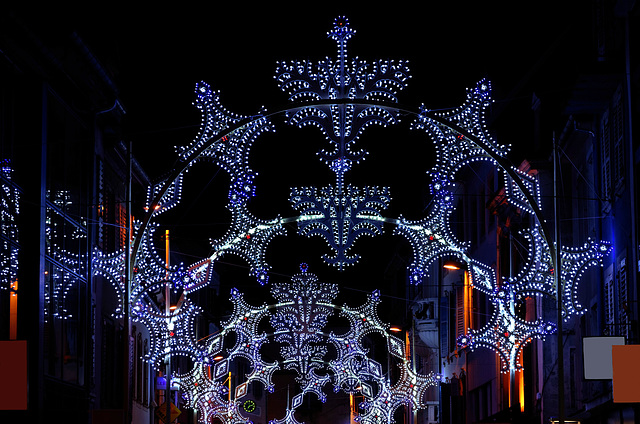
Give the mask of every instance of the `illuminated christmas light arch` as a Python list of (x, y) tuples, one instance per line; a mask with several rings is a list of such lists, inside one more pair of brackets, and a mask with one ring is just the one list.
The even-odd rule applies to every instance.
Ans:
[(20, 191), (12, 181), (12, 169), (10, 161), (3, 159), (0, 163), (0, 233), (2, 237), (0, 241), (0, 290), (14, 290), (17, 283), (19, 260), (18, 262), (19, 246), (19, 238), (17, 221), (20, 210), (19, 206), (20, 200)]
[[(382, 423), (393, 422), (393, 412), (402, 405), (409, 404), (418, 409), (426, 407), (423, 400), (426, 389), (438, 383), (438, 376), (434, 374), (422, 375), (413, 371), (407, 358), (405, 342), (389, 333), (389, 326), (378, 318), (376, 309), (381, 300), (379, 291), (372, 292), (365, 304), (359, 307), (339, 306), (333, 302), (338, 293), (338, 285), (319, 283), (316, 276), (308, 272), (304, 263), (299, 273), (293, 276), (291, 282), (273, 285), (271, 292), (277, 303), (255, 307), (245, 302), (241, 293), (234, 288), (231, 293), (233, 312), (217, 334), (205, 343), (206, 357), (190, 372), (176, 377), (176, 381), (185, 395), (189, 405), (203, 410), (204, 422), (214, 416), (226, 423), (245, 422), (239, 407), (250, 383), (257, 381), (269, 391), (274, 390), (273, 373), (284, 369), (294, 371), (302, 391), (293, 397), (284, 420), (274, 422), (291, 422), (295, 410), (301, 405), (304, 396), (313, 394), (324, 403), (327, 398), (325, 391), (330, 384), (334, 391), (359, 392), (365, 399), (362, 406), (365, 411), (358, 419), (363, 423)], [(400, 369), (400, 378), (392, 384), (380, 363), (367, 356), (367, 350), (363, 346), (363, 339), (370, 333), (377, 333), (386, 340), (389, 354), (396, 358)], [(239, 357), (249, 360), (251, 371), (242, 384), (236, 388), (231, 400), (223, 388), (232, 361)], [(336, 313), (348, 320), (350, 328), (343, 335), (324, 331), (328, 318)], [(262, 358), (261, 348), (269, 340), (279, 343), (281, 360), (273, 363), (266, 363)], [(270, 319), (272, 333), (258, 332), (258, 323), (266, 317)], [(223, 351), (224, 340), (232, 331), (237, 337), (233, 347)], [(329, 344), (337, 354), (334, 359), (326, 360)], [(226, 358), (216, 363), (210, 359), (223, 352)], [(211, 373), (207, 371), (203, 366), (211, 366)]]
[[(354, 33), (345, 17), (337, 19), (328, 36), (337, 43), (338, 53), (336, 60), (279, 62), (276, 69), (276, 82), (294, 104), (269, 114), (264, 108), (252, 117), (233, 114), (221, 105), (218, 94), (206, 83), (196, 85), (196, 105), (203, 115), (199, 133), (189, 145), (177, 148), (179, 163), (165, 180), (148, 188), (145, 218), (136, 225), (136, 234), (131, 251), (130, 298), (124, 298), (125, 253), (94, 254), (93, 269), (113, 282), (123, 302), (117, 314), (128, 308), (133, 319), (146, 325), (153, 338), (147, 360), (157, 367), (165, 355), (185, 356), (194, 362), (193, 369), (177, 378), (190, 406), (197, 409), (204, 423), (215, 416), (226, 423), (247, 422), (239, 407), (240, 391), (232, 401), (224, 400), (222, 380), (236, 357), (248, 360), (252, 368), (244, 384), (256, 381), (271, 391), (273, 373), (281, 369), (295, 370), (303, 391), (294, 395), (282, 422), (296, 422), (293, 414), (305, 395), (313, 393), (321, 400), (326, 398), (323, 390), (329, 383), (338, 390), (359, 391), (365, 396), (363, 423), (393, 422), (393, 412), (402, 404), (421, 409), (424, 389), (438, 382), (437, 376), (415, 374), (407, 364), (403, 341), (389, 334), (374, 312), (380, 296), (375, 290), (362, 308), (338, 307), (332, 303), (338, 287), (320, 284), (305, 268), (290, 283), (271, 287), (278, 304), (255, 307), (246, 303), (236, 289), (230, 295), (235, 311), (216, 336), (202, 342), (196, 341), (193, 323), (200, 311), (187, 296), (208, 284), (212, 266), (226, 254), (242, 257), (259, 284), (267, 284), (270, 267), (265, 254), (273, 237), (286, 235), (285, 224), (296, 223), (299, 235), (322, 237), (332, 253), (323, 256), (326, 263), (340, 270), (357, 263), (358, 255), (351, 252), (359, 238), (381, 235), (384, 223), (395, 226), (394, 234), (405, 238), (413, 248), (413, 258), (407, 270), (411, 283), (419, 284), (426, 278), (431, 264), (438, 258), (455, 256), (467, 265), (472, 287), (487, 294), (495, 310), (484, 328), (469, 331), (457, 341), (461, 346), (490, 348), (500, 356), (503, 372), (519, 368), (518, 356), (526, 343), (554, 332), (555, 323), (523, 320), (512, 313), (511, 302), (527, 295), (556, 297), (552, 270), (560, 269), (565, 320), (582, 311), (575, 294), (584, 269), (598, 263), (610, 250), (608, 243), (591, 241), (578, 249), (563, 249), (559, 268), (555, 263), (555, 251), (541, 218), (538, 180), (515, 169), (506, 159), (510, 147), (497, 144), (487, 131), (485, 113), (491, 101), (489, 81), (483, 80), (467, 92), (467, 100), (458, 108), (442, 113), (420, 108), (416, 113), (399, 107), (397, 96), (410, 78), (407, 62), (381, 61), (370, 63), (347, 56), (347, 43)], [(523, 235), (530, 242), (529, 259), (516, 277), (498, 279), (488, 266), (468, 256), (469, 244), (457, 239), (450, 227), (450, 217), (455, 205), (455, 177), (462, 168), (475, 161), (488, 161), (504, 174), (506, 201), (537, 218), (538, 222)], [(425, 218), (416, 221), (383, 216), (392, 199), (388, 187), (357, 187), (344, 184), (344, 178), (368, 153), (356, 143), (371, 125), (398, 125), (401, 116), (414, 116), (411, 128), (423, 132), (434, 142), (437, 163), (429, 172), (434, 200)], [(292, 127), (314, 126), (321, 130), (330, 146), (317, 153), (336, 178), (332, 186), (291, 188), (290, 202), (298, 216), (261, 219), (249, 211), (247, 204), (256, 193), (255, 176), (248, 163), (250, 148), (263, 133), (275, 131), (272, 118), (282, 116)], [(211, 161), (229, 173), (231, 183), (226, 206), (233, 220), (224, 236), (211, 242), (212, 254), (190, 266), (167, 266), (154, 249), (152, 236), (157, 225), (153, 219), (180, 204), (184, 174), (198, 161)], [(393, 386), (361, 346), (362, 336), (374, 331), (386, 338), (388, 353), (401, 361), (401, 377)], [(167, 285), (183, 293), (182, 301), (169, 315), (154, 303), (152, 292)], [(326, 316), (336, 310), (350, 321), (350, 332), (340, 336), (323, 332)], [(260, 349), (272, 337), (281, 345), (282, 364), (263, 361)], [(234, 332), (237, 342), (223, 361), (215, 363), (213, 357), (222, 351), (225, 338)], [(275, 334), (259, 333), (258, 322), (268, 316)], [(336, 360), (324, 361), (327, 342), (339, 352)], [(301, 318), (311, 331), (302, 334), (294, 331)]]

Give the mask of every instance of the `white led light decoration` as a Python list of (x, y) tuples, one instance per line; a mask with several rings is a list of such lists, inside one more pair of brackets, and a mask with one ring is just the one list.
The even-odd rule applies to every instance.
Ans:
[(270, 419), (269, 424), (303, 424), (296, 420), (294, 413), (295, 413), (295, 409), (289, 408), (287, 408), (285, 417), (281, 419), (277, 420), (271, 420)]
[[(194, 350), (205, 353), (190, 372), (176, 376), (176, 381), (185, 395), (188, 405), (199, 410), (202, 423), (215, 416), (227, 424), (243, 420), (237, 398), (229, 402), (227, 393), (223, 391), (224, 381), (227, 377), (230, 362), (239, 357), (248, 360), (251, 370), (244, 378), (244, 384), (255, 382), (261, 384), (269, 391), (273, 391), (272, 373), (282, 370), (294, 370), (301, 390), (294, 395), (286, 416), (281, 422), (291, 422), (296, 408), (302, 404), (303, 396), (313, 394), (324, 402), (326, 398), (323, 388), (330, 383), (336, 391), (342, 390), (348, 393), (359, 391), (365, 396), (364, 413), (358, 419), (365, 423), (376, 423), (379, 416), (390, 417), (399, 406), (408, 404), (417, 409), (425, 408), (421, 400), (427, 388), (439, 382), (433, 374), (425, 375), (414, 373), (404, 354), (406, 348), (404, 342), (387, 332), (389, 327), (378, 318), (376, 311), (381, 296), (377, 290), (369, 295), (368, 302), (359, 307), (338, 306), (332, 302), (338, 294), (338, 286), (318, 282), (316, 276), (308, 272), (307, 266), (303, 264), (300, 273), (292, 277), (291, 282), (275, 284), (271, 292), (278, 303), (256, 307), (246, 304), (241, 293), (234, 288), (231, 293), (233, 311), (229, 319), (221, 325), (221, 331)], [(386, 338), (393, 355), (400, 359), (400, 379), (392, 386), (380, 364), (367, 356), (367, 350), (362, 347), (363, 338), (369, 333), (377, 333)], [(349, 330), (344, 334), (338, 335), (324, 331), (328, 317), (337, 312), (349, 321)], [(262, 358), (261, 349), (267, 340), (279, 344), (281, 359), (273, 363), (265, 363)], [(163, 317), (159, 316), (151, 326), (161, 329), (154, 334), (167, 333)], [(258, 325), (267, 316), (272, 329), (270, 333), (258, 332)], [(236, 345), (223, 350), (224, 339), (232, 333), (236, 336)], [(335, 348), (337, 358), (326, 361), (329, 344)], [(171, 353), (182, 354), (188, 350), (171, 345)], [(217, 363), (212, 358), (222, 352), (225, 358)], [(378, 389), (376, 394), (368, 383), (375, 383)], [(144, 307), (138, 312), (144, 315)]]
[[(481, 147), (473, 140), (452, 127), (461, 128), (483, 142), (491, 151), (494, 155), (505, 156), (509, 148), (496, 143), (487, 131), (485, 114), (487, 109), (493, 101), (490, 96), (491, 90), (490, 83), (483, 79), (472, 89), (467, 90), (467, 100), (457, 109), (432, 114), (422, 106), (420, 116), (412, 123), (412, 128), (425, 130), (431, 137), (436, 147), (436, 164), (430, 172), (433, 181), (432, 186), (436, 191), (453, 183), (455, 174), (464, 166), (472, 161), (485, 160), (495, 163), (490, 153)], [(452, 126), (441, 123), (448, 121)], [(435, 121), (434, 117), (440, 118)]]
[(114, 311), (113, 315), (120, 318), (123, 314), (125, 302), (124, 297), (125, 259), (125, 252), (121, 251), (111, 254), (104, 254), (96, 248), (92, 256), (92, 272), (94, 276), (97, 275), (101, 276), (110, 282), (117, 299), (117, 305)]
[(133, 321), (143, 323), (150, 333), (150, 340), (149, 353), (143, 358), (159, 369), (167, 353), (173, 356), (183, 356), (194, 362), (202, 362), (205, 355), (204, 346), (198, 346), (195, 337), (195, 320), (202, 310), (186, 299), (175, 309), (166, 314), (164, 306), (160, 308), (154, 302), (141, 297), (132, 309)]
[(299, 234), (307, 236), (319, 236), (325, 239), (332, 250), (333, 256), (324, 255), (323, 260), (341, 270), (346, 266), (356, 264), (359, 255), (349, 255), (348, 252), (357, 239), (363, 235), (370, 236), (380, 235), (383, 231), (383, 222), (381, 211), (387, 208), (391, 199), (387, 188), (369, 187), (359, 189), (349, 185), (343, 191), (339, 188), (329, 187), (318, 189), (311, 187), (292, 189), (290, 200), (294, 208), (301, 214), (298, 220)]
[(255, 276), (261, 284), (267, 283), (269, 266), (266, 262), (265, 255), (269, 242), (277, 235), (284, 235), (285, 231), (280, 218), (269, 220), (260, 220), (250, 213), (244, 203), (238, 203), (231, 208), (232, 216), (231, 225), (226, 234), (220, 239), (211, 241), (214, 252), (210, 259), (214, 261), (223, 256), (230, 253), (241, 257), (249, 263), (251, 275)]
[(20, 212), (19, 206), (20, 202), (20, 192), (18, 188), (11, 179), (12, 169), (8, 160), (2, 160), (0, 163), (0, 290), (10, 290), (12, 285), (17, 280), (18, 272), (18, 263), (19, 243), (17, 219)]
[[(374, 124), (385, 126), (398, 122), (398, 114), (397, 110), (368, 103), (397, 103), (397, 93), (405, 88), (407, 81), (410, 77), (406, 61), (378, 61), (370, 64), (357, 58), (349, 60), (347, 52), (347, 42), (355, 32), (350, 26), (346, 18), (340, 17), (334, 21), (333, 29), (329, 33), (329, 37), (336, 41), (338, 47), (337, 58), (334, 62), (328, 58), (314, 65), (308, 61), (279, 62), (274, 76), (281, 90), (287, 93), (291, 101), (302, 102), (329, 100), (336, 102), (325, 106), (317, 105), (303, 106), (288, 116), (290, 124), (298, 126), (315, 125), (322, 131), (331, 145), (331, 150), (321, 150), (319, 154), (323, 161), (335, 171), (337, 162), (356, 163), (363, 159), (367, 153), (363, 150), (352, 151), (352, 146), (367, 126)], [(342, 103), (344, 100), (349, 101), (362, 100), (362, 102)]]
[[(512, 205), (528, 213), (534, 213), (529, 202), (523, 194), (520, 188), (507, 173), (504, 173), (505, 187), (505, 192), (506, 200)], [(517, 174), (520, 180), (539, 205), (540, 203), (540, 191), (538, 179), (534, 176), (526, 173), (514, 167), (512, 167), (513, 172)]]
[[(322, 237), (332, 252), (324, 256), (325, 263), (342, 270), (358, 261), (359, 255), (350, 252), (360, 237), (381, 235), (385, 224), (394, 225), (394, 235), (407, 239), (414, 254), (407, 271), (411, 283), (421, 283), (436, 260), (453, 257), (466, 265), (471, 287), (488, 295), (494, 310), (485, 327), (469, 331), (457, 340), (462, 347), (494, 349), (500, 358), (502, 372), (517, 369), (523, 346), (556, 331), (556, 323), (518, 318), (512, 305), (527, 296), (556, 296), (552, 255), (539, 212), (540, 187), (536, 178), (505, 164), (509, 147), (494, 142), (487, 129), (485, 113), (492, 101), (490, 82), (483, 80), (467, 92), (467, 98), (461, 107), (440, 113), (421, 108), (410, 128), (424, 131), (433, 142), (437, 162), (429, 172), (433, 199), (423, 219), (390, 218), (383, 215), (391, 203), (389, 187), (357, 187), (345, 184), (345, 177), (368, 153), (355, 145), (371, 125), (385, 126), (401, 122), (397, 96), (410, 78), (407, 61), (379, 61), (370, 63), (347, 56), (347, 42), (355, 33), (345, 18), (337, 18), (328, 36), (337, 43), (337, 58), (313, 63), (309, 61), (278, 62), (274, 78), (293, 104), (279, 112), (290, 126), (301, 127), (312, 125), (321, 130), (330, 146), (317, 154), (335, 175), (334, 185), (292, 188), (289, 200), (298, 216), (261, 219), (249, 211), (248, 203), (256, 194), (255, 174), (249, 166), (249, 152), (260, 135), (275, 130), (264, 108), (252, 117), (229, 113), (220, 103), (219, 95), (206, 83), (196, 84), (196, 105), (202, 116), (200, 130), (192, 143), (177, 149), (179, 164), (165, 180), (148, 188), (145, 220), (134, 223), (133, 263), (129, 299), (125, 299), (125, 251), (110, 253), (92, 252), (91, 270), (112, 282), (119, 300), (115, 314), (120, 317), (128, 306), (132, 318), (148, 327), (152, 343), (146, 359), (157, 368), (166, 356), (182, 356), (193, 360), (193, 369), (174, 377), (189, 406), (198, 410), (201, 422), (209, 423), (215, 417), (225, 424), (250, 422), (241, 409), (242, 389), (229, 395), (224, 383), (234, 361), (241, 358), (249, 362), (250, 372), (237, 378), (244, 384), (261, 384), (268, 392), (274, 391), (273, 375), (280, 370), (294, 371), (299, 385), (283, 418), (272, 423), (297, 423), (294, 414), (305, 396), (315, 395), (322, 402), (327, 401), (326, 388), (365, 396), (358, 422), (366, 424), (391, 423), (395, 411), (403, 404), (421, 410), (426, 388), (440, 383), (440, 375), (413, 373), (403, 340), (392, 335), (376, 313), (381, 294), (375, 290), (361, 307), (336, 306), (337, 285), (323, 284), (303, 266), (291, 282), (274, 284), (270, 291), (277, 303), (255, 307), (245, 302), (242, 293), (235, 289), (230, 293), (234, 311), (216, 335), (197, 341), (194, 325), (201, 311), (188, 296), (209, 283), (213, 267), (220, 258), (231, 253), (246, 260), (250, 273), (261, 284), (268, 284), (270, 267), (266, 260), (267, 247), (276, 236), (286, 236), (285, 224), (296, 223), (300, 235)], [(491, 267), (469, 256), (470, 243), (457, 238), (450, 227), (455, 200), (455, 180), (461, 168), (478, 161), (488, 162), (504, 172), (506, 200), (524, 213), (535, 214), (538, 222), (521, 234), (529, 243), (528, 258), (514, 278), (500, 278)], [(212, 162), (229, 174), (230, 182), (226, 207), (231, 213), (231, 222), (224, 236), (211, 241), (212, 254), (191, 265), (168, 266), (158, 254), (153, 242), (159, 214), (180, 205), (183, 180), (191, 166), (199, 161)], [(560, 278), (565, 320), (584, 310), (577, 300), (578, 284), (586, 269), (600, 262), (611, 250), (608, 243), (589, 241), (580, 248), (561, 250)], [(400, 366), (399, 379), (394, 385), (363, 346), (363, 338), (374, 333), (384, 337), (388, 353)], [(168, 314), (155, 297), (168, 285), (179, 301), (175, 309)], [(342, 335), (325, 330), (329, 317), (336, 314), (349, 320), (349, 330)], [(57, 260), (80, 272), (84, 258), (62, 253)], [(261, 349), (269, 342), (279, 345), (279, 359), (266, 363)], [(55, 296), (64, 299), (65, 285), (55, 288)], [(235, 346), (224, 348), (227, 338), (235, 337)], [(259, 329), (260, 322), (269, 324), (270, 329)], [(326, 357), (330, 350), (336, 358)]]
[(518, 359), (524, 346), (529, 343), (535, 338), (542, 338), (556, 331), (556, 324), (549, 322), (545, 322), (541, 320), (527, 321), (516, 316), (510, 307), (514, 294), (507, 285), (506, 286), (501, 288), (490, 298), (493, 305), (493, 312), (486, 325), (479, 330), (469, 329), (468, 333), (458, 337), (457, 342), (459, 346), (474, 349), (481, 347), (487, 348), (495, 351), (501, 360), (501, 372), (521, 369), (521, 363)]
[(176, 206), (180, 203), (182, 190), (182, 184), (183, 176), (181, 175), (173, 181), (167, 191), (162, 196), (159, 202), (152, 204), (152, 200), (156, 197), (163, 186), (165, 182), (164, 181), (148, 187), (147, 194), (147, 200), (145, 206), (145, 210), (151, 210), (153, 214), (161, 214)]
[[(506, 280), (502, 286), (497, 286), (480, 264), (476, 263), (472, 266), (471, 285), (489, 296), (494, 308), (492, 315), (485, 327), (479, 330), (470, 330), (467, 334), (460, 336), (457, 342), (460, 346), (472, 348), (485, 347), (496, 351), (501, 359), (501, 370), (505, 372), (521, 369), (519, 357), (524, 346), (535, 338), (542, 338), (556, 331), (556, 323), (539, 321), (527, 321), (516, 316), (511, 305), (516, 301), (521, 300), (528, 296), (542, 296), (555, 297), (557, 292), (554, 284), (553, 267), (548, 247), (541, 233), (539, 225), (535, 224), (532, 228), (522, 231), (523, 235), (529, 242), (528, 256), (524, 266), (516, 276)], [(565, 321), (574, 315), (584, 313), (583, 309), (577, 300), (577, 288), (581, 278), (588, 267), (600, 264), (603, 257), (609, 254), (611, 250), (609, 243), (589, 240), (581, 249), (566, 249), (561, 252), (561, 270), (560, 280), (563, 291), (563, 316)]]

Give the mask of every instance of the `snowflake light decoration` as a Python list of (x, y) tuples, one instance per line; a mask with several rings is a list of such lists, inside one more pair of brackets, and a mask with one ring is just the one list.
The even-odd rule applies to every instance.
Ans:
[[(226, 424), (242, 418), (239, 406), (243, 393), (236, 390), (235, 400), (224, 400), (225, 393), (221, 390), (232, 360), (239, 357), (248, 360), (252, 371), (246, 376), (243, 384), (258, 382), (271, 392), (274, 388), (272, 378), (274, 371), (293, 370), (302, 390), (293, 397), (285, 417), (280, 422), (295, 422), (294, 412), (302, 403), (303, 396), (314, 393), (322, 402), (326, 401), (325, 386), (332, 385), (334, 391), (361, 392), (366, 399), (362, 407), (367, 411), (358, 418), (362, 423), (377, 423), (380, 416), (392, 420), (394, 410), (407, 403), (418, 409), (426, 407), (422, 399), (427, 388), (438, 383), (435, 374), (424, 375), (414, 372), (404, 354), (406, 347), (403, 341), (389, 333), (388, 326), (377, 317), (376, 308), (380, 301), (379, 291), (374, 291), (363, 306), (354, 308), (336, 305), (333, 301), (338, 293), (337, 285), (320, 283), (303, 263), (300, 273), (294, 275), (289, 283), (280, 283), (273, 286), (272, 293), (278, 303), (254, 307), (245, 302), (242, 294), (234, 288), (230, 295), (234, 307), (231, 317), (223, 324), (220, 332), (205, 345), (206, 358), (190, 372), (175, 378), (184, 392), (190, 406), (199, 408), (202, 417), (217, 417)], [(368, 350), (363, 347), (363, 339), (370, 333), (378, 333), (387, 340), (391, 354), (399, 360), (400, 378), (393, 386), (382, 370), (382, 365), (366, 355)], [(324, 331), (328, 317), (337, 312), (350, 322), (349, 331), (340, 335)], [(268, 340), (280, 344), (280, 360), (273, 363), (263, 362), (261, 349)], [(210, 358), (223, 351), (224, 340), (231, 332), (236, 335), (236, 344), (225, 351), (225, 360), (215, 363)], [(258, 332), (258, 323), (268, 316), (273, 332)], [(336, 359), (326, 360), (329, 344), (336, 351)], [(201, 367), (211, 365), (211, 374)]]
[(0, 290), (10, 290), (17, 280), (19, 244), (17, 220), (20, 212), (19, 206), (20, 200), (20, 192), (11, 179), (12, 169), (8, 160), (4, 160), (0, 162), (0, 266)]

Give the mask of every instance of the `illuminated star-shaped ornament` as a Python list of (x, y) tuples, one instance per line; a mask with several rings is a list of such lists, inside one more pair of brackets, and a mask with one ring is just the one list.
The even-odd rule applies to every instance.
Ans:
[(581, 246), (582, 247), (562, 249), (561, 254), (561, 280), (563, 284), (563, 291), (564, 319), (567, 320), (573, 313), (580, 314), (584, 313), (584, 307), (579, 303), (578, 296), (579, 284), (583, 275), (589, 267), (601, 265), (603, 258), (611, 253), (613, 249), (610, 243), (590, 239)]
[(493, 349), (501, 359), (501, 372), (507, 372), (511, 370), (519, 370), (521, 365), (518, 359), (524, 346), (534, 339), (541, 339), (554, 332), (556, 328), (555, 324), (541, 320), (527, 321), (516, 316), (510, 305), (512, 301), (512, 295), (508, 287), (501, 287), (491, 299), (494, 306), (494, 310), (487, 324), (479, 330), (469, 329), (468, 333), (458, 337), (457, 344), (462, 347), (468, 347), (473, 350), (478, 347)]
[(199, 403), (209, 403), (213, 393), (218, 393), (220, 385), (208, 377), (208, 366), (201, 362), (197, 362), (191, 370), (183, 374), (179, 373), (174, 374), (172, 381), (179, 386), (180, 390), (184, 395), (184, 399), (188, 407), (192, 408), (196, 408)]
[[(517, 275), (508, 280), (511, 287), (518, 298), (534, 295), (544, 295), (556, 297), (556, 292), (552, 261), (548, 245), (543, 237), (539, 225), (534, 225), (531, 229), (523, 230), (522, 235), (528, 242), (529, 246), (527, 259), (523, 268)], [(612, 249), (610, 243), (590, 239), (579, 248), (569, 248), (563, 247), (560, 253), (560, 280), (563, 291), (563, 312), (565, 321), (574, 314), (580, 314), (584, 311), (578, 300), (578, 288), (582, 277), (589, 268), (601, 264), (603, 258), (611, 253)]]

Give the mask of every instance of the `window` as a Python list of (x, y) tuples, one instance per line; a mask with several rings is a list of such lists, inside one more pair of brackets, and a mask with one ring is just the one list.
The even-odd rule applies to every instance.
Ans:
[(473, 299), (473, 290), (470, 285), (469, 276), (468, 271), (453, 271), (460, 273), (461, 282), (454, 283), (451, 293), (447, 297), (448, 305), (443, 307), (444, 312), (448, 310), (448, 329), (445, 331), (441, 325), (441, 342), (448, 340), (448, 343), (442, 343), (443, 352), (448, 348), (447, 352), (451, 352), (457, 349), (457, 338), (467, 333), (469, 328), (473, 328), (473, 319), (472, 315)]
[(85, 302), (86, 282), (76, 274), (60, 264), (47, 260), (45, 264), (45, 301), (44, 344), (45, 372), (50, 376), (58, 378), (67, 382), (81, 385), (84, 384), (84, 333), (83, 329), (85, 312), (84, 308)]
[(123, 328), (110, 317), (103, 317), (102, 329), (101, 362), (101, 368), (102, 372), (101, 379), (101, 407), (107, 409), (117, 408), (121, 405), (123, 384), (122, 373), (123, 357), (121, 349), (123, 341)]
[[(144, 366), (143, 371), (143, 405), (148, 406), (149, 404), (149, 393), (150, 389), (149, 384), (149, 373), (150, 373), (149, 369), (144, 361), (142, 361)], [(143, 350), (145, 357), (149, 352), (148, 343), (148, 339), (144, 338), (144, 345)]]
[(611, 188), (615, 190), (615, 195), (620, 195), (620, 191), (624, 185), (624, 116), (622, 102), (621, 87), (619, 87), (614, 96), (611, 111), (611, 141), (612, 145), (610, 149), (612, 166), (612, 181)]
[(11, 180), (11, 169), (4, 160), (0, 164), (0, 273), (0, 287), (7, 289), (17, 279), (18, 261), (18, 235), (17, 220), (19, 209), (20, 192), (18, 187)]
[(473, 404), (473, 412), (474, 420), (477, 421), (483, 420), (491, 415), (491, 407), (492, 397), (491, 382), (488, 382), (473, 390), (470, 394)]
[[(624, 163), (624, 113), (622, 100), (621, 87), (618, 87), (612, 99), (610, 107), (606, 110), (601, 119), (600, 126), (601, 141), (600, 145), (600, 149), (602, 172), (601, 188), (602, 196), (606, 202), (612, 201), (615, 196), (619, 196), (624, 186), (624, 176), (625, 172)], [(609, 211), (610, 204), (605, 203), (604, 208), (605, 213)]]
[[(442, 352), (441, 353), (443, 357), (447, 355), (448, 351), (448, 341), (449, 337), (448, 336), (449, 332), (447, 319), (442, 319), (440, 323), (440, 344)], [(440, 301), (440, 305), (441, 311), (449, 311), (448, 296), (443, 296)], [(448, 312), (446, 316), (451, 316)]]
[(464, 288), (457, 288), (456, 291), (456, 339), (462, 335), (466, 333), (465, 322), (464, 297)]
[[(19, 210), (20, 190), (11, 180), (11, 171), (10, 162), (2, 160), (0, 164), (0, 290), (5, 293), (0, 293), (0, 312), (0, 329), (4, 335), (7, 328), (5, 324), (7, 317), (5, 311), (9, 309), (8, 321), (9, 339), (13, 340), (17, 339), (17, 322), (18, 286), (18, 256), (19, 250), (17, 220)], [(8, 301), (4, 295), (6, 292), (8, 296)]]
[(615, 335), (615, 328), (613, 327), (614, 321), (614, 291), (613, 270), (611, 265), (605, 270), (604, 285), (604, 317), (605, 327), (604, 331), (605, 335)]
[(630, 324), (628, 312), (629, 308), (628, 301), (628, 288), (626, 264), (626, 257), (622, 257), (618, 263), (618, 310), (620, 330), (618, 334), (628, 338), (629, 322)]
[(136, 398), (141, 404), (143, 401), (143, 393), (144, 387), (143, 383), (144, 363), (142, 357), (142, 352), (143, 346), (141, 333), (138, 333), (136, 343), (135, 355), (133, 359), (136, 365)]

